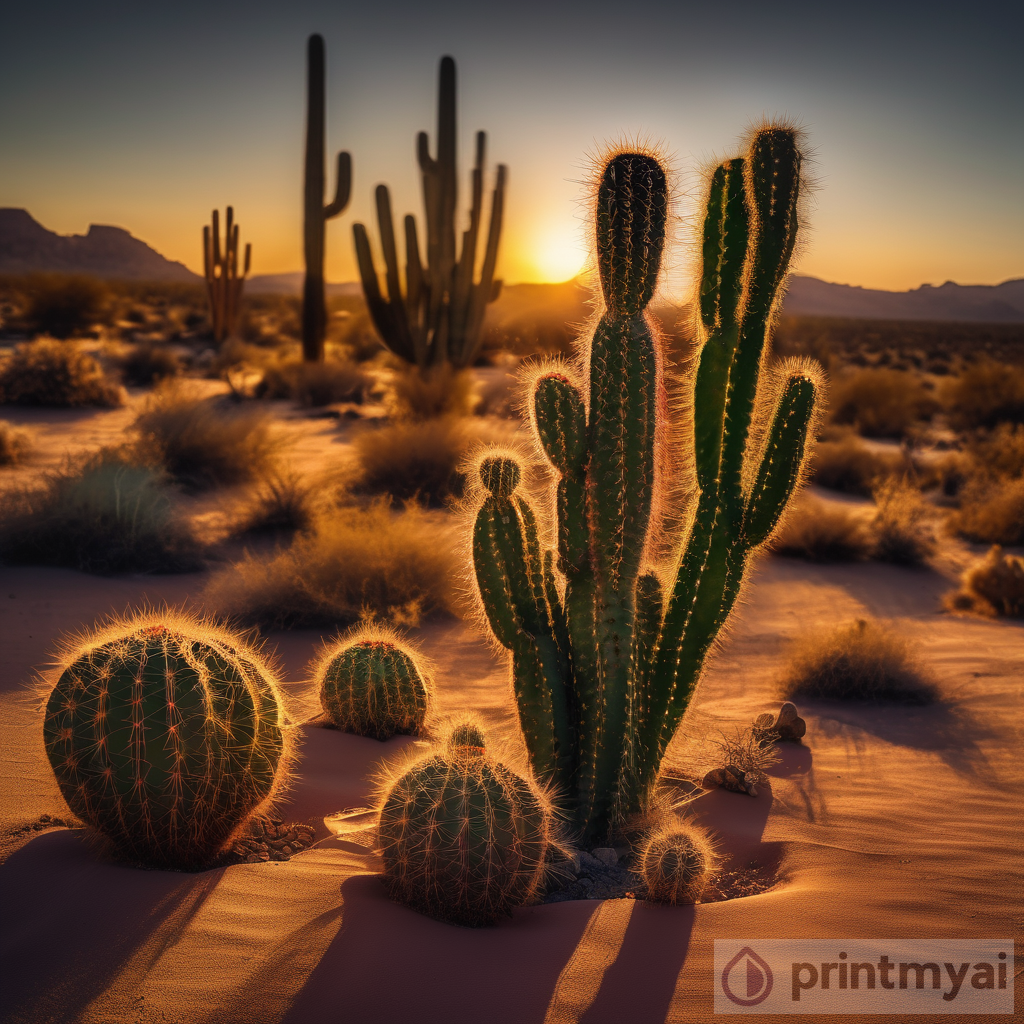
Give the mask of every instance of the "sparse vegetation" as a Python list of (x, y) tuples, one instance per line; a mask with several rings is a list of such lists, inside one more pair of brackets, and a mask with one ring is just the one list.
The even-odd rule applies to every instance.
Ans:
[(460, 416), (472, 413), (477, 401), (472, 373), (467, 370), (458, 370), (447, 364), (423, 370), (418, 367), (400, 363), (396, 361), (387, 384), (385, 400), (391, 416), (396, 419), (422, 421), (444, 416)]
[(234, 530), (234, 534), (292, 532), (309, 529), (313, 522), (320, 503), (315, 486), (295, 473), (279, 474), (274, 473), (260, 481), (250, 503), (244, 510)]
[(175, 513), (160, 471), (130, 462), (123, 451), (103, 451), (48, 476), (41, 486), (8, 492), (0, 500), (0, 556), (8, 563), (67, 567), (98, 574), (129, 572), (182, 572), (202, 567), (198, 548), (185, 525)]
[(827, 503), (805, 495), (785, 520), (781, 529), (773, 541), (773, 550), (780, 555), (805, 559), (813, 562), (828, 563), (854, 561), (870, 557), (873, 546), (871, 536), (863, 517), (853, 510), (835, 503)]
[(13, 466), (21, 463), (31, 449), (30, 435), (26, 430), (15, 427), (9, 422), (0, 420), (0, 466)]
[(963, 487), (960, 496), (960, 507), (950, 515), (949, 525), (955, 532), (971, 541), (1007, 545), (1024, 544), (1024, 478), (987, 480), (979, 477)]
[(966, 611), (988, 616), (1004, 616), (1024, 618), (1024, 559), (1004, 553), (999, 545), (994, 545), (984, 559), (972, 566), (963, 574), (960, 590), (946, 596), (946, 607), (953, 611)]
[(82, 407), (95, 406), (109, 408), (121, 405), (125, 399), (121, 387), (105, 373), (97, 361), (73, 342), (63, 342), (48, 338), (41, 338), (31, 342), (19, 344), (0, 372), (0, 402), (10, 404), (57, 407)]
[(959, 430), (994, 427), (1001, 423), (1024, 423), (1024, 367), (1010, 365), (988, 358), (984, 358), (967, 367), (946, 383), (943, 395), (951, 426)]
[(145, 459), (163, 467), (175, 480), (194, 490), (220, 485), (244, 483), (266, 477), (274, 471), (280, 445), (272, 435), (268, 415), (259, 408), (226, 409), (215, 399), (204, 398), (179, 387), (165, 387), (153, 395), (147, 408), (136, 420), (135, 427), (139, 436), (139, 449)]
[(920, 420), (930, 417), (938, 408), (938, 403), (926, 389), (921, 378), (913, 373), (885, 368), (875, 369), (864, 368), (849, 372), (835, 381), (831, 398), (831, 418), (834, 423), (853, 425), (863, 436), (903, 438)]
[(223, 613), (266, 628), (346, 625), (368, 617), (381, 617), (413, 626), (431, 612), (455, 612), (458, 564), (449, 532), (413, 505), (399, 514), (381, 500), (367, 509), (352, 507), (335, 509), (321, 515), (309, 531), (298, 534), (289, 548), (267, 557), (251, 556), (214, 576), (207, 591), (207, 602)]
[(152, 386), (163, 380), (177, 376), (182, 372), (182, 362), (177, 353), (165, 345), (151, 342), (141, 342), (131, 346), (129, 350), (119, 361), (122, 376), (126, 384), (142, 387)]
[(289, 399), (306, 408), (314, 408), (342, 402), (363, 403), (375, 380), (358, 364), (348, 359), (328, 359), (317, 363), (295, 360), (268, 367), (256, 389), (256, 398)]
[(882, 486), (875, 494), (877, 509), (871, 526), (874, 538), (874, 557), (881, 561), (902, 565), (920, 565), (935, 553), (937, 542), (932, 525), (933, 511), (919, 491), (904, 482), (890, 481)]
[(862, 496), (870, 496), (879, 484), (888, 478), (908, 469), (907, 459), (900, 453), (884, 453), (871, 450), (852, 433), (835, 439), (823, 440), (816, 447), (812, 456), (811, 477), (816, 484), (829, 489)]
[(26, 302), (23, 315), (25, 325), (33, 334), (46, 335), (61, 339), (83, 334), (103, 315), (108, 302), (108, 290), (100, 280), (83, 275), (45, 274), (32, 274), (25, 281)]
[(828, 630), (811, 632), (795, 643), (781, 683), (784, 696), (845, 701), (887, 702), (922, 705), (934, 702), (938, 697), (937, 688), (915, 659), (907, 640), (891, 628), (871, 620), (860, 619), (852, 624)]

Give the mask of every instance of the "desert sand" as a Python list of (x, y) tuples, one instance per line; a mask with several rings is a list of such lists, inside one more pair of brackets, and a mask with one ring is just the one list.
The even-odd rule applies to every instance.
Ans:
[[(199, 606), (207, 575), (99, 578), (62, 569), (0, 568), (0, 969), (0, 1018), (12, 1022), (298, 1022), (467, 1022), (471, 1024), (639, 1024), (712, 1020), (713, 939), (728, 937), (1016, 937), (1020, 962), (1024, 626), (951, 616), (939, 609), (953, 569), (907, 569), (871, 564), (820, 567), (768, 557), (761, 564), (683, 722), (669, 759), (684, 764), (705, 739), (779, 705), (776, 682), (789, 640), (808, 627), (844, 623), (864, 614), (889, 619), (908, 636), (947, 700), (927, 709), (801, 703), (808, 730), (803, 745), (789, 745), (757, 799), (716, 789), (690, 805), (734, 864), (775, 867), (777, 883), (757, 896), (669, 909), (630, 899), (528, 906), (497, 927), (472, 931), (434, 922), (386, 899), (366, 814), (334, 815), (368, 806), (378, 764), (417, 741), (405, 737), (381, 743), (307, 725), (295, 783), (279, 812), (287, 821), (328, 820), (333, 834), (288, 862), (237, 866), (190, 874), (130, 869), (103, 859), (76, 829), (25, 830), (42, 815), (68, 814), (44, 754), (40, 716), (28, 691), (61, 635), (144, 603)], [(502, 742), (516, 742), (506, 668), (471, 624), (441, 619), (418, 631), (425, 651), (436, 663), (441, 715), (472, 708)], [(34, 469), (59, 462), (59, 446), (97, 447), (126, 427), (129, 410), (104, 412), (12, 414), (9, 418), (35, 424), (41, 449)], [(322, 635), (316, 630), (269, 634), (291, 703), (302, 703), (306, 667)], [(302, 457), (344, 458), (333, 422), (296, 417), (286, 428), (298, 435)], [(1024, 998), (1017, 968), (1016, 1018), (1023, 1019)]]

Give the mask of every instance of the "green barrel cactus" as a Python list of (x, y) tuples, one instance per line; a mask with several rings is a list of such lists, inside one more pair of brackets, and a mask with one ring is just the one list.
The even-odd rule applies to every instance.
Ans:
[(530, 899), (540, 885), (549, 839), (549, 815), (543, 797), (531, 784), (488, 755), (483, 734), (474, 726), (456, 726), (440, 751), (411, 766), (390, 785), (381, 808), (377, 837), (383, 853), (385, 885), (394, 899), (439, 920), (475, 927), (493, 923)]
[(647, 842), (641, 856), (640, 873), (646, 885), (648, 898), (653, 901), (671, 904), (685, 904), (697, 902), (707, 886), (713, 855), (706, 837), (694, 829), (678, 825), (655, 833)]
[(366, 627), (328, 647), (321, 657), (314, 675), (322, 706), (333, 724), (344, 731), (381, 740), (400, 734), (415, 734), (421, 732), (430, 704), (430, 694), (424, 673), (418, 665), (416, 654), (400, 643), (396, 632), (371, 626)]
[(285, 780), (292, 742), (274, 676), (256, 654), (237, 635), (181, 613), (143, 615), (116, 623), (69, 650), (45, 707), (44, 738), (46, 751), (61, 790), (72, 811), (110, 841), (122, 857), (156, 867), (184, 869), (206, 868), (257, 813), (265, 813)]
[[(535, 438), (557, 475), (553, 550), (544, 550), (545, 529), (519, 485), (522, 471), (513, 455), (489, 453), (478, 462), (482, 492), (473, 535), (473, 562), (483, 608), (494, 637), (511, 652), (514, 689), (522, 730), (537, 777), (550, 785), (586, 845), (598, 843), (648, 804), (666, 748), (677, 729), (708, 654), (735, 604), (754, 551), (770, 538), (802, 476), (822, 383), (821, 371), (808, 363), (769, 364), (769, 338), (797, 235), (801, 158), (794, 131), (769, 124), (753, 133), (747, 156), (720, 164), (708, 183), (697, 310), (700, 342), (685, 404), (690, 447), (678, 454), (696, 485), (696, 498), (681, 511), (667, 507), (678, 488), (665, 478), (666, 403), (657, 330), (647, 309), (656, 288), (668, 211), (666, 174), (656, 158), (646, 153), (620, 152), (606, 163), (597, 191), (594, 222), (603, 311), (574, 364), (543, 367), (534, 375), (528, 397)], [(669, 557), (658, 560), (670, 511), (687, 524)]]

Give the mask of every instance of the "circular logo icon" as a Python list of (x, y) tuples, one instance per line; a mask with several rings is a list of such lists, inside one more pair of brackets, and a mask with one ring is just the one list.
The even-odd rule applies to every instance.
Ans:
[(722, 971), (721, 980), (722, 990), (729, 1000), (740, 1006), (754, 1006), (764, 1001), (772, 993), (773, 977), (769, 964), (749, 947), (744, 946), (728, 963)]

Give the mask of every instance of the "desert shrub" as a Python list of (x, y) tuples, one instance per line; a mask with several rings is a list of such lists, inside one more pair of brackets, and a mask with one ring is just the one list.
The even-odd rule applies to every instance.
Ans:
[(0, 372), (0, 401), (11, 404), (58, 407), (81, 407), (94, 406), (110, 408), (122, 405), (124, 398), (121, 387), (107, 376), (96, 360), (72, 342), (63, 342), (48, 338), (41, 338), (31, 342), (19, 344)]
[(947, 596), (945, 600), (946, 606), (952, 611), (968, 611), (991, 616), (1001, 616), (1024, 617), (1024, 559), (1004, 553), (1000, 546), (994, 544), (985, 559), (970, 567), (962, 576), (960, 590)]
[(864, 368), (849, 373), (835, 381), (831, 401), (831, 417), (834, 423), (854, 425), (865, 437), (904, 437), (916, 423), (937, 411), (938, 404), (925, 388), (920, 378), (911, 373), (889, 369), (874, 369)]
[(166, 346), (147, 342), (142, 342), (132, 346), (120, 360), (120, 368), (122, 377), (126, 384), (142, 387), (151, 386), (160, 381), (180, 375), (182, 367), (181, 360), (175, 352)]
[(207, 590), (207, 601), (212, 607), (249, 623), (271, 628), (341, 625), (376, 616), (413, 626), (431, 612), (453, 612), (458, 568), (450, 533), (414, 506), (396, 514), (384, 500), (365, 509), (351, 507), (332, 510), (319, 516), (311, 530), (297, 535), (289, 548), (267, 557), (250, 556), (215, 576)]
[(815, 447), (811, 464), (811, 477), (816, 484), (837, 491), (869, 497), (881, 481), (907, 469), (907, 459), (898, 453), (881, 453), (873, 451), (860, 442), (856, 436), (849, 435), (835, 440), (823, 440)]
[(918, 565), (934, 554), (937, 544), (932, 525), (932, 510), (918, 490), (901, 481), (889, 481), (875, 492), (876, 512), (871, 525), (874, 541), (873, 557), (880, 561), (903, 565)]
[(1024, 478), (996, 480), (980, 478), (967, 483), (960, 493), (960, 507), (950, 514), (949, 525), (957, 533), (967, 539), (975, 542), (1011, 545), (1024, 544)]
[(318, 505), (317, 491), (313, 485), (295, 474), (285, 474), (279, 475), (275, 473), (260, 482), (249, 504), (245, 507), (233, 532), (237, 534), (248, 533), (268, 533), (303, 530), (309, 529), (313, 523)]
[(789, 698), (821, 698), (831, 700), (886, 702), (923, 705), (936, 701), (938, 690), (914, 658), (908, 641), (888, 627), (873, 621), (861, 619), (852, 624), (829, 630), (809, 633), (795, 642), (781, 684), (784, 695)]
[(861, 516), (846, 507), (803, 496), (785, 520), (773, 543), (773, 550), (779, 555), (802, 558), (812, 562), (827, 563), (853, 561), (869, 557), (872, 549), (871, 537)]
[(1001, 422), (1024, 423), (1024, 367), (1010, 365), (986, 358), (977, 361), (946, 382), (942, 395), (951, 426), (959, 430), (994, 427)]
[(372, 377), (356, 363), (348, 360), (326, 360), (320, 363), (308, 363), (298, 359), (267, 368), (256, 390), (256, 398), (289, 399), (304, 407), (320, 407), (341, 402), (362, 403), (374, 382)]
[(23, 461), (31, 446), (29, 435), (27, 431), (18, 428), (6, 421), (0, 421), (0, 466), (11, 466), (16, 465)]
[(30, 276), (26, 282), (27, 301), (23, 316), (26, 325), (33, 333), (49, 335), (62, 340), (83, 332), (93, 325), (102, 314), (107, 303), (108, 293), (103, 283), (93, 278), (81, 275), (39, 274)]
[(265, 411), (253, 407), (225, 409), (216, 399), (206, 399), (177, 387), (168, 387), (157, 392), (135, 422), (140, 452), (144, 458), (162, 467), (175, 480), (194, 490), (220, 485), (239, 484), (262, 478), (274, 470), (280, 445), (271, 433), (269, 418)]
[(369, 427), (354, 436), (352, 445), (359, 464), (350, 485), (354, 491), (369, 493), (387, 493), (400, 500), (416, 499), (432, 506), (442, 506), (449, 497), (461, 494), (464, 482), (459, 466), (470, 447), (480, 439), (505, 440), (483, 424), (459, 417), (445, 417), (418, 422), (401, 421), (378, 427)]
[(970, 475), (985, 476), (992, 478), (1018, 478), (1024, 476), (1024, 424), (1003, 423), (990, 431), (978, 431), (969, 436), (966, 442), (964, 452), (969, 462)]
[(99, 574), (126, 572), (187, 572), (202, 566), (198, 548), (188, 531), (175, 514), (162, 474), (158, 470), (127, 461), (123, 452), (105, 451), (49, 475), (41, 487), (9, 492), (0, 502), (0, 557), (12, 564), (62, 566)]
[(477, 400), (473, 371), (455, 369), (448, 362), (425, 370), (403, 363), (396, 363), (387, 381), (385, 401), (393, 418), (421, 421), (443, 416), (458, 416), (472, 413)]

